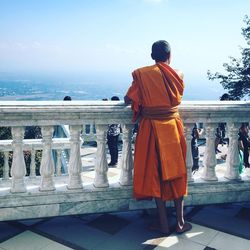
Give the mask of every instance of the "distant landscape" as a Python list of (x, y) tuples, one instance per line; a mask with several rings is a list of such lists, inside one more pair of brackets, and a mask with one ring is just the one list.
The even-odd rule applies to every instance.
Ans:
[[(131, 78), (130, 74), (124, 75), (117, 75), (109, 74), (104, 75), (100, 74), (85, 74), (81, 76), (69, 75), (42, 75), (35, 74), (31, 75), (25, 74), (20, 74), (0, 73), (0, 100), (16, 100), (20, 101), (25, 100), (35, 101), (44, 100), (62, 100), (67, 95), (71, 96), (73, 100), (101, 100), (104, 98), (110, 99), (112, 95), (116, 95), (122, 99), (128, 88), (131, 82)], [(219, 84), (208, 82), (199, 82), (187, 79), (185, 83), (186, 86), (184, 96), (184, 100), (218, 100), (219, 96), (223, 93), (223, 91)]]

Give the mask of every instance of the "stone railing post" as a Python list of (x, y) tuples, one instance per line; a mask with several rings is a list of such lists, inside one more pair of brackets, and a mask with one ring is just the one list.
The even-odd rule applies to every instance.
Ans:
[(125, 124), (122, 129), (123, 133), (123, 141), (122, 158), (121, 167), (120, 184), (123, 185), (131, 185), (132, 183), (132, 174), (133, 166), (132, 149), (131, 145), (132, 135), (132, 129), (134, 125), (130, 124)]
[(192, 123), (185, 123), (184, 131), (185, 135), (187, 148), (186, 157), (187, 176), (189, 182), (193, 182), (194, 180), (192, 174), (193, 159), (192, 154), (191, 142), (192, 138), (192, 131), (194, 124)]
[(51, 148), (52, 140), (53, 126), (43, 126), (42, 128), (43, 144), (43, 148), (41, 165), (40, 170), (41, 178), (40, 191), (51, 191), (55, 190), (54, 181), (53, 182), (54, 166), (52, 156), (52, 150)]
[(106, 154), (106, 145), (107, 129), (107, 125), (99, 124), (96, 125), (97, 146), (96, 158), (95, 167), (95, 173), (94, 186), (97, 187), (108, 187), (109, 185), (107, 175), (108, 168)]
[(12, 183), (11, 188), (11, 192), (26, 192), (26, 187), (24, 182), (24, 178), (26, 174), (26, 169), (23, 152), (23, 139), (24, 131), (23, 127), (12, 127), (12, 136), (13, 140), (12, 144), (13, 148), (13, 159), (11, 169)]
[(81, 174), (82, 166), (80, 150), (81, 145), (80, 132), (82, 128), (82, 126), (81, 126), (74, 125), (70, 126), (70, 145), (71, 143), (70, 150), (69, 170), (69, 182), (67, 188), (70, 189), (78, 189), (82, 188)]
[(218, 125), (219, 124), (211, 123), (206, 123), (205, 126), (206, 147), (205, 149), (203, 163), (204, 167), (204, 171), (202, 177), (205, 180), (210, 181), (214, 181), (218, 180), (218, 179), (215, 172), (215, 167), (217, 163), (215, 149), (215, 138), (216, 138), (215, 134), (216, 128)]
[(62, 166), (61, 160), (62, 154), (62, 149), (58, 149), (57, 151), (56, 149), (56, 160), (57, 158), (56, 167), (56, 174), (57, 176), (61, 176), (62, 174), (61, 170)]
[(240, 161), (239, 156), (238, 139), (238, 135), (240, 124), (241, 123), (228, 123), (228, 130), (229, 144), (227, 156), (226, 161), (226, 172), (224, 177), (231, 180), (237, 179), (241, 179), (239, 172)]
[(36, 176), (36, 165), (35, 160), (36, 150), (32, 149), (31, 152), (31, 156), (30, 171), (30, 176), (31, 178), (35, 178)]
[(9, 180), (9, 151), (5, 151), (4, 154), (4, 159), (3, 174), (3, 179), (7, 180), (8, 178)]

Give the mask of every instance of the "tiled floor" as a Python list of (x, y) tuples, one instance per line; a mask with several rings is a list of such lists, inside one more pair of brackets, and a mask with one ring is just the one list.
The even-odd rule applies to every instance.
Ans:
[[(188, 208), (186, 210), (186, 216), (193, 225), (193, 230), (182, 235), (178, 235), (174, 233), (167, 237), (162, 236), (159, 232), (149, 230), (149, 226), (156, 218), (152, 212), (146, 211), (138, 211), (104, 214), (100, 214), (56, 217), (41, 219), (4, 222), (0, 222), (0, 249), (27, 250), (47, 250), (74, 249), (107, 250), (135, 250), (143, 249), (148, 250), (155, 249), (204, 250), (250, 250), (250, 202), (245, 203), (203, 206)], [(92, 182), (94, 177), (94, 155), (96, 148), (87, 147), (81, 150), (84, 169), (83, 176), (83, 180)], [(110, 182), (115, 181), (119, 176), (119, 164), (117, 168), (110, 168), (108, 173)], [(223, 175), (225, 170), (223, 160), (217, 164), (217, 174)], [(175, 228), (175, 220), (172, 209), (169, 209), (168, 214), (171, 227)], [(202, 171), (202, 167), (193, 177), (198, 178)], [(205, 148), (200, 147), (201, 158)], [(217, 154), (218, 161), (221, 155)]]
[[(205, 249), (230, 250), (246, 250), (250, 249), (250, 202), (248, 203), (230, 204), (219, 206), (214, 206), (195, 207), (186, 209), (186, 216), (193, 225), (192, 230), (182, 235), (178, 235), (174, 233), (166, 237), (155, 231), (150, 231), (149, 226), (156, 217), (153, 212), (143, 211), (138, 211), (104, 214), (85, 215), (58, 217), (36, 220), (29, 220), (6, 222), (0, 222), (0, 249), (26, 250), (49, 249), (53, 250), (68, 249), (119, 250), (160, 249), (201, 250)], [(172, 210), (168, 209), (169, 220), (171, 227), (175, 225), (174, 215)]]

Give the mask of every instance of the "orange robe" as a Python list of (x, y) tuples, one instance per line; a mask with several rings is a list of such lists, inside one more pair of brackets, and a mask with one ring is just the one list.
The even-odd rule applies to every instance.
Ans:
[[(186, 143), (185, 141), (182, 122), (177, 112), (171, 113), (171, 110), (180, 104), (183, 93), (184, 85), (182, 80), (171, 67), (163, 63), (157, 63), (156, 65), (145, 67), (138, 69), (133, 72), (133, 82), (126, 95), (132, 100), (132, 108), (134, 112), (133, 121), (140, 117), (138, 134), (136, 139), (134, 161), (134, 197), (138, 199), (149, 199), (155, 197), (165, 200), (173, 200), (187, 194), (187, 176), (185, 160), (186, 156)], [(162, 110), (167, 114), (161, 116)], [(154, 113), (159, 113), (154, 118)], [(146, 115), (148, 110), (149, 116)]]

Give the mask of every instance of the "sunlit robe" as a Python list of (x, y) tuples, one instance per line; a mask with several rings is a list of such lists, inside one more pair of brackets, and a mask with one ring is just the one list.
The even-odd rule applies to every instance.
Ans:
[(139, 119), (139, 129), (136, 140), (134, 160), (134, 197), (138, 199), (147, 199), (155, 197), (165, 200), (173, 200), (187, 194), (187, 175), (185, 162), (186, 148), (182, 121), (179, 116), (177, 106), (180, 104), (183, 93), (184, 85), (182, 80), (176, 72), (169, 65), (162, 63), (138, 69), (133, 72), (133, 82), (126, 95), (132, 100), (132, 108), (134, 113), (133, 120)]

